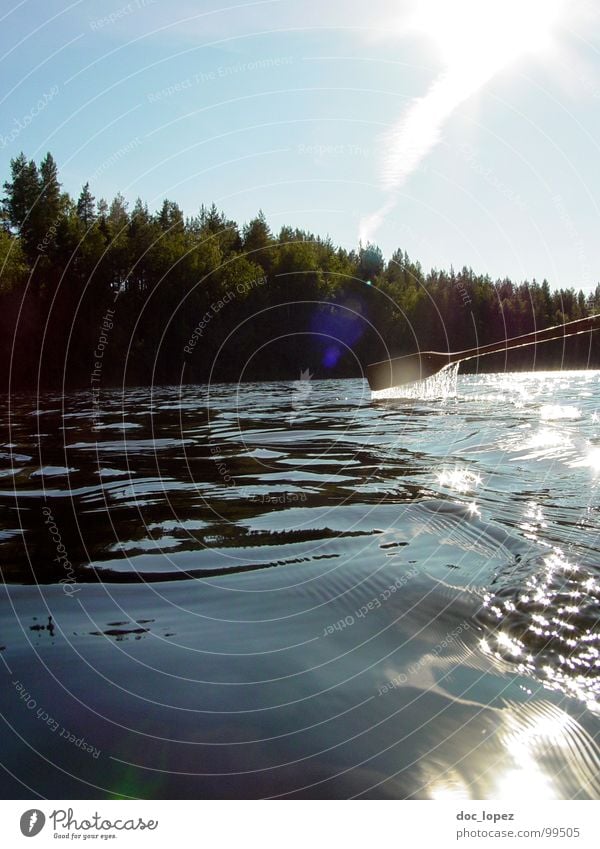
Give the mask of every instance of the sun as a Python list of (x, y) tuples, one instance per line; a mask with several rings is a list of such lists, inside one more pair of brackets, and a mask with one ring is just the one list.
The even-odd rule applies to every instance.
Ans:
[[(380, 183), (386, 194), (383, 205), (373, 213), (363, 216), (359, 223), (359, 238), (364, 245), (374, 240), (376, 232), (396, 206), (399, 190), (426, 157), (441, 141), (444, 127), (462, 104), (481, 93), (491, 81), (527, 56), (534, 54), (549, 54), (557, 49), (557, 34), (567, 15), (567, 0), (413, 0), (410, 11), (388, 28), (389, 37), (405, 37), (416, 34), (430, 41), (444, 65), (424, 95), (411, 101), (398, 120), (381, 137)], [(569, 19), (574, 18), (570, 0)]]
[(454, 67), (461, 66), (480, 67), (485, 71), (499, 69), (512, 63), (524, 55), (547, 50), (553, 46), (553, 37), (566, 9), (566, 0), (451, 0), (419, 0), (409, 21), (409, 28), (431, 39), (447, 65)]

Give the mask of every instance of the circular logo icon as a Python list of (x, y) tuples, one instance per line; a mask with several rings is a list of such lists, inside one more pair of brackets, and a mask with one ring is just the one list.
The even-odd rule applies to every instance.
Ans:
[(23, 813), (20, 820), (20, 826), (22, 834), (27, 837), (33, 837), (39, 834), (45, 825), (45, 815), (40, 809), (31, 809)]

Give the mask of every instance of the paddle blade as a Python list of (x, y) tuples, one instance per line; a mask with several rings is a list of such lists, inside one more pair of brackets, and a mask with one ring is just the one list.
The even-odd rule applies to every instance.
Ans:
[(425, 379), (434, 375), (450, 362), (450, 355), (434, 352), (421, 352), (378, 362), (367, 366), (366, 373), (369, 384), (372, 391), (379, 391)]

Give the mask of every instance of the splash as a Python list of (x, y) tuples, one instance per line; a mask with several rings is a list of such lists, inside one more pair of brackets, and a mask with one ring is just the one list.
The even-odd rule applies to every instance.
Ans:
[(313, 376), (308, 368), (301, 371), (299, 380), (293, 382), (292, 407), (292, 411), (289, 416), (288, 421), (291, 426), (299, 414), (299, 412), (305, 408), (312, 391), (312, 385), (310, 382)]
[(426, 400), (443, 400), (456, 397), (459, 363), (444, 366), (437, 374), (423, 380), (400, 386), (392, 387), (383, 390), (373, 391), (371, 395), (373, 401), (403, 399)]

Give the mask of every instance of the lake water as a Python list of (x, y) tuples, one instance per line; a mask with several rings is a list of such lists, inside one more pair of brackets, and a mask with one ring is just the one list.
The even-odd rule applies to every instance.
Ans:
[(456, 391), (374, 403), (364, 381), (310, 381), (201, 387), (107, 390), (93, 404), (89, 393), (16, 397), (2, 402), (0, 557), (4, 581), (0, 610), (0, 706), (4, 720), (1, 783), (4, 797), (92, 798), (353, 797), (390, 798), (598, 798), (600, 685), (599, 595), (600, 372), (459, 376)]

